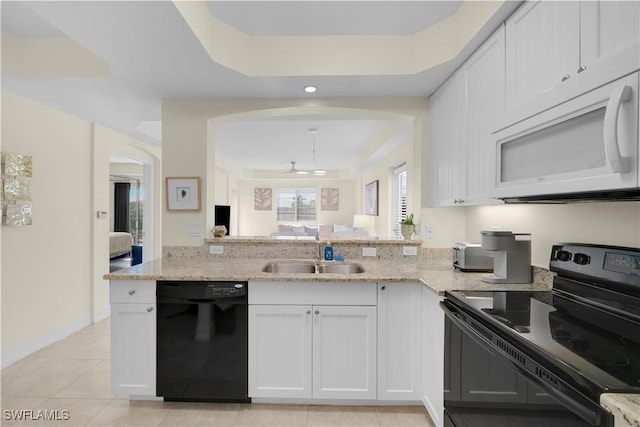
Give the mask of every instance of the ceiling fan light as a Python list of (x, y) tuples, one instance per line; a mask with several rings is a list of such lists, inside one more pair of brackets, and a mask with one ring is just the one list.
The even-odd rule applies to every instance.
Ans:
[(324, 170), (316, 170), (312, 173), (314, 173), (314, 175), (318, 176), (322, 176), (326, 175), (327, 172)]
[(296, 170), (295, 174), (296, 173), (301, 175), (305, 175), (308, 174), (308, 171), (300, 170)]
[(314, 93), (318, 90), (317, 89), (316, 87), (311, 85), (306, 85), (308, 86), (304, 86), (303, 90), (307, 93)]

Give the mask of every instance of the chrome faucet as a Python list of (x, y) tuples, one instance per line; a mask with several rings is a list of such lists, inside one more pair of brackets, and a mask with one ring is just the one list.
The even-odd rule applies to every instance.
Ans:
[(321, 245), (319, 237), (319, 233), (317, 230), (315, 237), (317, 249), (316, 257), (315, 260), (317, 261), (321, 261), (322, 259), (322, 252)]

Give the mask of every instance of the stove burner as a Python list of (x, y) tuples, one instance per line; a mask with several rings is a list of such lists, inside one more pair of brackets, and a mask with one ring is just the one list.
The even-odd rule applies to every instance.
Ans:
[(625, 336), (621, 338), (621, 342), (627, 347), (633, 349), (631, 350), (640, 351), (640, 337), (638, 336)]
[(589, 340), (578, 337), (573, 337), (570, 331), (560, 329), (554, 332), (552, 338), (562, 345), (593, 364), (600, 366), (626, 366), (630, 364), (629, 359), (624, 355), (596, 343), (590, 342)]

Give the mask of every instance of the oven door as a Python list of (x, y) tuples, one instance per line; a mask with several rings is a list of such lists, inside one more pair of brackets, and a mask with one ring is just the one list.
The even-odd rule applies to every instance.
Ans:
[(445, 357), (444, 386), (445, 426), (459, 427), (530, 426), (560, 427), (583, 426), (613, 426), (613, 418), (604, 408), (573, 390), (559, 378), (508, 341), (497, 337), (496, 331), (453, 304), (446, 299), (441, 305), (445, 313)]

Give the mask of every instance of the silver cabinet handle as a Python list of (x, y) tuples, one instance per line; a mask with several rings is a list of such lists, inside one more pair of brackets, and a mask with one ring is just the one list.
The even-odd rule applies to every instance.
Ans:
[(568, 74), (564, 76), (563, 75), (562, 80), (563, 82), (569, 79), (570, 77), (570, 75)]
[(631, 99), (632, 88), (627, 85), (623, 85), (614, 89), (606, 107), (604, 123), (604, 145), (606, 157), (613, 173), (622, 173), (630, 170), (629, 159), (622, 156), (620, 152), (620, 146), (617, 129), (621, 104), (627, 102)]
[(306, 310), (305, 313), (307, 315), (308, 315), (312, 312), (310, 310)]
[(315, 310), (314, 313), (316, 315), (320, 314), (321, 313), (317, 310)]
[(129, 290), (129, 295), (134, 295), (135, 294), (135, 290)]
[(580, 73), (586, 70), (587, 68), (587, 67), (583, 65), (582, 67), (581, 65), (577, 71), (577, 73)]
[(147, 312), (152, 312), (153, 311), (153, 307), (148, 307), (147, 310)]

